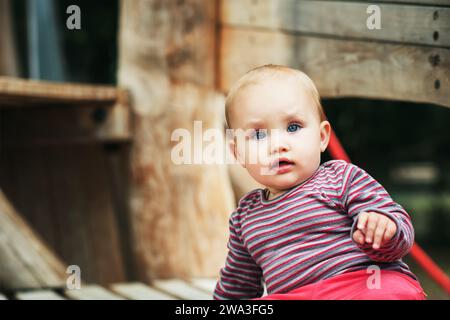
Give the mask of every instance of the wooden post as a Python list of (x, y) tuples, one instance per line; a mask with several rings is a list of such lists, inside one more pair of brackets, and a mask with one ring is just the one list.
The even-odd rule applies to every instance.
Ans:
[(15, 210), (9, 202), (1, 190), (0, 191), (0, 289), (10, 289), (52, 287), (63, 287), (66, 278), (64, 265), (46, 246), (43, 242)]
[(223, 129), (223, 96), (216, 93), (216, 1), (206, 0), (165, 1), (124, 0), (121, 4), (119, 83), (130, 90), (132, 103), (134, 128), (134, 141), (131, 153), (131, 213), (133, 240), (138, 274), (141, 280), (148, 281), (155, 277), (217, 276), (225, 258), (228, 235), (228, 217), (235, 204), (226, 165), (176, 165), (171, 160), (171, 149), (178, 142), (171, 142), (171, 133), (178, 128), (187, 128), (192, 134), (195, 120), (202, 121), (203, 131), (209, 128)]

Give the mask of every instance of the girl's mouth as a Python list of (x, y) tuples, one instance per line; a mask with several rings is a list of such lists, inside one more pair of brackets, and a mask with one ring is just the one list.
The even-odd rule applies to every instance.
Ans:
[(280, 158), (278, 159), (272, 163), (271, 168), (271, 169), (276, 171), (277, 175), (278, 174), (284, 173), (289, 171), (294, 167), (295, 163), (292, 161), (286, 158)]

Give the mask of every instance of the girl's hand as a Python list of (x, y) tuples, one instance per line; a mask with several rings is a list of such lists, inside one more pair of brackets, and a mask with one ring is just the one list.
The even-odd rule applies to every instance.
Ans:
[(368, 243), (373, 243), (372, 248), (374, 249), (378, 249), (385, 243), (391, 239), (395, 234), (397, 230), (397, 227), (395, 222), (386, 216), (375, 212), (363, 212), (358, 216), (357, 229), (353, 234), (353, 240), (357, 243), (361, 245)]

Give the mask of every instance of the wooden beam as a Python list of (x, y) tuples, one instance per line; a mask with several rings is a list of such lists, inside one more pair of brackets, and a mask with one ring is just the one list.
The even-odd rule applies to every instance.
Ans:
[(322, 97), (357, 97), (431, 103), (450, 107), (450, 49), (363, 42), (328, 39), (314, 37), (289, 35), (279, 32), (229, 28), (222, 28), (221, 89), (226, 92), (233, 82), (251, 68), (268, 63), (284, 64), (304, 70), (316, 83)]
[(381, 30), (371, 30), (367, 28), (366, 21), (369, 15), (365, 12), (370, 3), (342, 1), (308, 1), (286, 0), (228, 0), (221, 2), (221, 23), (227, 26), (232, 26), (242, 28), (259, 28), (299, 33), (303, 34), (327, 36), (349, 39), (415, 44), (450, 48), (450, 7), (440, 7), (397, 4), (379, 4), (381, 15)]
[(78, 143), (126, 142), (130, 141), (130, 125), (128, 95), (126, 91), (115, 87), (65, 84), (0, 77), (0, 115), (1, 121), (0, 132), (3, 145), (10, 145), (15, 146)]
[(7, 77), (0, 77), (0, 107), (8, 106), (31, 107), (37, 105), (44, 105), (57, 104), (61, 106), (73, 104), (80, 106), (88, 106), (105, 105), (113, 106), (117, 101), (121, 101), (126, 97), (126, 92), (122, 89), (110, 86), (94, 85), (86, 85), (67, 83), (59, 83), (46, 81), (30, 80)]
[(9, 202), (1, 190), (0, 191), (0, 287), (8, 289), (34, 288), (49, 287), (62, 287), (65, 283), (65, 266), (35, 233)]

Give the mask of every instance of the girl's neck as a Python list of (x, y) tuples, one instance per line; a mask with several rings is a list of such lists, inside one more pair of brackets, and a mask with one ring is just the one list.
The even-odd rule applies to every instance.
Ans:
[(287, 191), (288, 190), (281, 190), (274, 192), (267, 188), (266, 191), (266, 199), (269, 200), (273, 199), (281, 195)]

